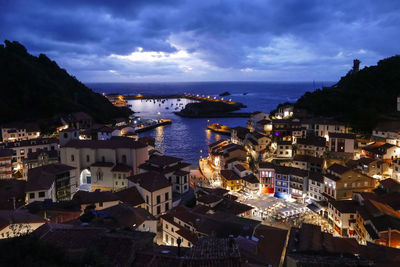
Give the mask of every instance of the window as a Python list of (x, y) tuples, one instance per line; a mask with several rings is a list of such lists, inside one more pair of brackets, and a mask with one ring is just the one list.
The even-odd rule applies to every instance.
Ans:
[(146, 203), (149, 204), (149, 197), (150, 196), (146, 195)]
[(187, 183), (187, 176), (185, 176), (184, 179), (184, 183)]
[(176, 180), (176, 184), (179, 184), (180, 179), (179, 178), (177, 175)]
[(165, 195), (165, 200), (167, 201), (169, 198), (169, 192), (166, 192)]
[(159, 194), (156, 199), (157, 200), (157, 204), (160, 204), (161, 200), (161, 196)]
[(90, 162), (90, 156), (88, 154), (86, 157), (86, 161), (89, 162)]
[(165, 228), (168, 229), (168, 225), (169, 224), (165, 223)]
[(96, 176), (97, 174), (97, 179), (98, 181), (102, 181), (103, 179), (103, 174), (101, 169), (99, 168), (97, 171)]
[(73, 163), (74, 159), (74, 155), (71, 155), (71, 160)]
[(169, 203), (167, 203), (169, 202), (165, 203), (165, 211), (168, 211), (169, 209)]
[(103, 207), (103, 202), (99, 202), (99, 207)]
[(105, 158), (106, 157), (102, 156), (102, 162), (105, 162)]
[(43, 191), (41, 192), (39, 192), (38, 197), (40, 198), (44, 198), (45, 196), (45, 192)]
[(127, 163), (127, 159), (126, 155), (122, 155), (122, 163), (125, 164)]
[(35, 193), (30, 193), (29, 196), (30, 200), (31, 199), (35, 198)]
[(180, 191), (178, 190), (180, 190), (180, 187), (178, 186), (176, 186), (176, 190)]
[(157, 206), (157, 215), (161, 213), (161, 206)]

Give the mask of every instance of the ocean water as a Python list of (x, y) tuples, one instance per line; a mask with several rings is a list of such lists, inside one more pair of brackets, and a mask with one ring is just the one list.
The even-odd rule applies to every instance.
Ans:
[[(225, 97), (244, 104), (248, 107), (240, 110), (244, 112), (262, 111), (268, 113), (279, 104), (287, 101), (294, 102), (307, 91), (312, 91), (323, 86), (328, 86), (334, 84), (330, 82), (300, 82), (296, 83), (260, 82), (197, 82), (185, 83), (87, 83), (88, 87), (99, 93), (117, 93), (128, 95), (144, 94), (149, 95), (167, 94), (190, 93), (214, 97), (226, 91), (231, 92), (230, 96)], [(172, 119), (172, 125), (160, 127), (138, 135), (155, 137), (156, 143), (156, 149), (165, 154), (182, 158), (196, 167), (198, 163), (199, 158), (207, 156), (208, 145), (222, 138), (229, 138), (206, 130), (207, 124), (218, 123), (232, 127), (239, 126), (245, 126), (248, 118), (182, 118), (172, 113), (181, 109), (190, 101), (186, 99), (170, 99), (163, 103), (143, 100), (137, 100), (129, 101), (135, 114), (143, 119)]]

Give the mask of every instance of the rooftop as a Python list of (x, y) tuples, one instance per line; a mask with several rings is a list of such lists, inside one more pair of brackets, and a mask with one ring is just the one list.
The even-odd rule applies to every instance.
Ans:
[(64, 173), (76, 168), (64, 164), (58, 163), (54, 163), (52, 164), (46, 165), (39, 167), (33, 168), (28, 170), (28, 175), (26, 187), (26, 192), (36, 191), (41, 190), (48, 190), (55, 181), (56, 175)]
[(158, 190), (172, 186), (165, 176), (159, 173), (155, 172), (146, 172), (144, 173), (143, 173), (128, 177), (129, 180), (136, 184), (139, 184), (139, 186), (150, 192), (158, 191)]
[(88, 148), (99, 149), (99, 148), (106, 149), (127, 148), (136, 149), (145, 148), (148, 146), (147, 145), (138, 141), (134, 141), (132, 138), (126, 137), (113, 137), (107, 140), (72, 140), (67, 143), (64, 147), (80, 148)]

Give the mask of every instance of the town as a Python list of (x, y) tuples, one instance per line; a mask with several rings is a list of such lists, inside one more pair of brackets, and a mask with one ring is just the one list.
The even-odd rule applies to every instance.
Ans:
[[(76, 250), (83, 254), (90, 241), (105, 250), (103, 239), (115, 246), (121, 242), (128, 242), (120, 253), (128, 253), (115, 259), (114, 264), (155, 264), (163, 262), (205, 265), (212, 261), (218, 266), (241, 266), (246, 263), (256, 266), (312, 266), (316, 264), (363, 265), (383, 264), (389, 266), (399, 264), (400, 230), (400, 124), (395, 121), (383, 121), (368, 135), (354, 134), (348, 126), (329, 118), (317, 118), (299, 119), (293, 105), (287, 104), (279, 107), (274, 114), (254, 112), (245, 125), (229, 128), (226, 138), (209, 145), (208, 155), (199, 159), (199, 168), (195, 168), (184, 159), (162, 154), (156, 150), (154, 138), (148, 137), (139, 138), (132, 120), (118, 120), (109, 125), (99, 124), (86, 112), (76, 112), (59, 117), (59, 126), (55, 132), (43, 134), (38, 124), (17, 122), (2, 125), (0, 149), (0, 239), (31, 235), (38, 237), (40, 241), (56, 245), (71, 253)], [(104, 251), (112, 260), (112, 251)]]

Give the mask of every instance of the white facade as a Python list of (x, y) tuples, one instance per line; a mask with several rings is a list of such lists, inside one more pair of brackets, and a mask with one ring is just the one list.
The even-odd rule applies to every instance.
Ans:
[[(83, 143), (81, 145), (78, 143), (69, 147), (62, 147), (60, 153), (61, 163), (75, 167), (74, 174), (75, 177), (80, 177), (77, 180), (77, 187), (86, 184), (93, 183), (93, 189), (113, 190), (115, 186), (115, 182), (120, 183), (120, 185), (117, 184), (116, 189), (126, 187), (126, 185), (122, 186), (122, 182), (127, 183), (127, 180), (119, 181), (118, 178), (114, 179), (113, 172), (111, 172), (112, 167), (118, 164), (124, 164), (132, 168), (133, 174), (137, 174), (139, 170), (138, 166), (143, 163), (148, 159), (148, 154), (147, 147), (131, 148), (118, 147), (112, 148), (109, 146), (102, 145), (98, 142), (109, 142), (108, 140), (106, 141), (95, 141), (99, 146), (87, 146)], [(80, 140), (80, 142), (92, 142), (93, 141), (86, 141)], [(86, 178), (90, 176), (90, 180)]]
[(308, 190), (307, 194), (309, 198), (315, 201), (319, 201), (323, 200), (322, 194), (324, 190), (324, 183), (322, 182), (320, 182), (310, 179), (308, 181)]
[(24, 140), (28, 140), (38, 138), (40, 137), (40, 131), (30, 131), (26, 129), (22, 128), (23, 129), (7, 128), (2, 128), (2, 138), (3, 142), (7, 142), (5, 141), (11, 142)]

